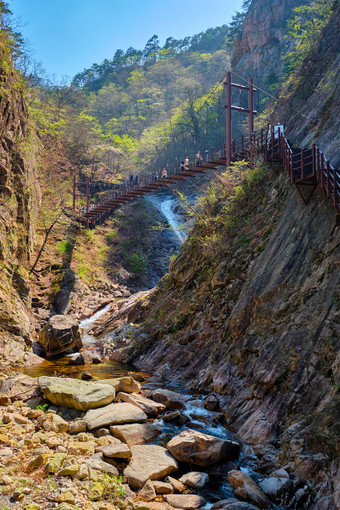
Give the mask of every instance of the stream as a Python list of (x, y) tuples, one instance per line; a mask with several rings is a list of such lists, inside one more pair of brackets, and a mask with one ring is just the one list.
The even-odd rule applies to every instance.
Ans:
[(156, 209), (158, 209), (170, 225), (172, 231), (177, 238), (181, 245), (185, 240), (187, 235), (183, 227), (183, 223), (180, 218), (178, 214), (174, 210), (177, 202), (175, 197), (169, 194), (160, 193), (156, 194), (151, 194), (146, 196), (145, 200), (152, 204)]
[[(24, 369), (24, 373), (33, 377), (38, 377), (42, 375), (55, 376), (66, 375), (70, 377), (79, 378), (83, 372), (90, 372), (94, 379), (113, 378), (137, 374), (143, 378), (142, 389), (146, 394), (150, 391), (160, 388), (170, 389), (179, 393), (186, 400), (185, 409), (181, 410), (183, 424), (173, 421), (165, 421), (160, 417), (154, 421), (162, 426), (162, 433), (148, 444), (158, 444), (164, 447), (169, 440), (187, 428), (195, 429), (204, 433), (224, 439), (235, 440), (242, 443), (240, 456), (231, 469), (237, 469), (237, 465), (243, 471), (252, 476), (254, 480), (259, 481), (263, 478), (255, 472), (255, 460), (246, 445), (219, 423), (218, 414), (208, 410), (204, 406), (204, 395), (189, 393), (182, 385), (172, 385), (147, 373), (137, 372), (133, 366), (128, 366), (112, 361), (105, 361), (100, 364), (74, 366), (70, 358), (74, 353), (52, 361), (46, 361), (40, 365)], [(208, 473), (211, 481), (202, 489), (193, 489), (189, 491), (202, 496), (208, 501), (204, 509), (209, 509), (214, 503), (223, 499), (234, 498), (234, 493), (227, 480), (227, 473), (226, 464), (217, 464), (203, 468), (196, 466), (189, 467), (180, 463), (180, 468), (175, 475), (177, 479), (192, 469)], [(108, 311), (110, 305), (107, 305), (92, 316), (80, 322), (80, 326), (83, 330), (83, 342), (85, 349), (96, 350), (96, 339), (88, 332), (97, 320)], [(280, 509), (274, 504), (273, 508)]]

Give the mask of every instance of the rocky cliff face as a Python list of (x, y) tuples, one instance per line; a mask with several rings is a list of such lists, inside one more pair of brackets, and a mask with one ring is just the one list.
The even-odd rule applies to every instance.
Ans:
[(282, 75), (284, 68), (284, 64), (282, 60), (282, 56), (286, 50), (287, 42), (285, 38), (287, 21), (291, 16), (292, 9), (308, 2), (305, 0), (253, 0), (246, 17), (241, 35), (235, 46), (235, 51), (232, 63), (234, 70), (246, 78), (252, 75), (256, 78), (256, 82), (262, 85), (268, 85), (282, 81), (278, 75)]
[(30, 299), (30, 288), (27, 270), (33, 245), (39, 197), (39, 188), (37, 180), (36, 155), (36, 145), (34, 134), (28, 125), (27, 110), (24, 97), (24, 89), (20, 77), (13, 68), (6, 36), (0, 34), (0, 113), (1, 119), (0, 142), (0, 264), (1, 268), (0, 279), (0, 355), (2, 364), (19, 361), (24, 357), (26, 348), (30, 343), (31, 322), (29, 313)]

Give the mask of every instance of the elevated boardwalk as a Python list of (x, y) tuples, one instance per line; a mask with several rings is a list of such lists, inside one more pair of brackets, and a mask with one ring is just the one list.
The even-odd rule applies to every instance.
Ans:
[[(276, 161), (281, 161), (289, 176), (291, 182), (296, 188), (303, 202), (307, 204), (316, 188), (320, 187), (331, 201), (336, 209), (340, 213), (340, 172), (332, 167), (322, 152), (314, 145), (310, 148), (295, 148), (291, 146), (280, 128), (269, 127), (266, 133), (263, 129), (259, 134), (254, 134), (251, 140), (244, 136), (238, 142), (232, 140), (232, 159), (253, 159), (262, 153), (265, 160), (269, 163)], [(151, 177), (143, 177), (139, 185), (125, 184), (116, 192), (114, 198), (96, 206), (92, 210), (85, 213), (87, 225), (95, 225), (104, 221), (118, 207), (139, 197), (156, 191), (178, 182), (221, 166), (226, 166), (226, 151), (225, 147), (221, 150), (211, 149), (207, 152), (206, 161), (202, 161), (199, 165), (192, 164), (183, 171), (172, 172), (165, 178), (156, 181)]]

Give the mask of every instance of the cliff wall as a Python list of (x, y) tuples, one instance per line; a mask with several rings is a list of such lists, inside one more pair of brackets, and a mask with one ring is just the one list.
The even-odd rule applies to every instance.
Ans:
[(0, 185), (0, 351), (1, 365), (23, 360), (26, 351), (31, 342), (30, 334), (32, 330), (33, 321), (30, 313), (31, 295), (28, 273), (29, 262), (33, 246), (40, 193), (37, 177), (37, 163), (36, 158), (37, 146), (34, 131), (29, 127), (23, 81), (13, 67), (9, 42), (5, 33), (0, 33)]

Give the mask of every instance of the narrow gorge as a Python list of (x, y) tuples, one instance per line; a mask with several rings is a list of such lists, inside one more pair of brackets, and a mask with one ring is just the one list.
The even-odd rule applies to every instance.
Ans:
[(337, 510), (340, 506), (339, 421), (340, 397), (340, 309), (339, 32), (340, 9), (338, 0), (246, 0), (228, 23), (179, 40), (169, 37), (162, 47), (155, 34), (142, 49), (117, 50), (113, 57), (80, 72), (67, 82), (54, 85), (30, 59), (6, 1), (0, 3), (0, 510), (16, 509), (99, 510)]

